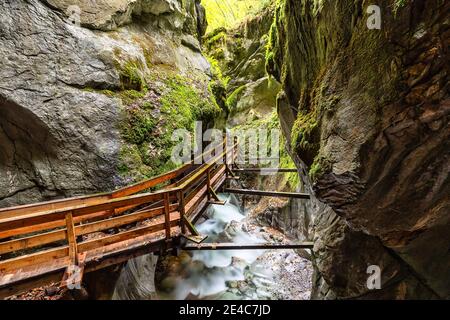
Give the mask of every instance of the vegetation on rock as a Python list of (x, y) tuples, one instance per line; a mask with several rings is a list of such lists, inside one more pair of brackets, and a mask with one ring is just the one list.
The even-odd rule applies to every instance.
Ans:
[(208, 24), (208, 31), (216, 30), (221, 27), (230, 28), (234, 27), (249, 15), (255, 15), (263, 8), (270, 4), (272, 0), (202, 0), (202, 5), (205, 7)]
[(171, 161), (171, 152), (175, 143), (171, 139), (174, 130), (184, 128), (192, 132), (194, 128), (195, 121), (203, 121), (207, 123), (211, 121), (222, 111), (214, 100), (210, 92), (203, 92), (195, 86), (192, 79), (174, 75), (163, 78), (158, 93), (151, 89), (140, 92), (134, 96), (136, 100), (129, 100), (129, 91), (118, 94), (119, 98), (125, 96), (124, 103), (123, 119), (121, 123), (121, 131), (125, 142), (121, 154), (120, 172), (126, 177), (137, 180), (153, 176), (172, 169), (176, 166)]

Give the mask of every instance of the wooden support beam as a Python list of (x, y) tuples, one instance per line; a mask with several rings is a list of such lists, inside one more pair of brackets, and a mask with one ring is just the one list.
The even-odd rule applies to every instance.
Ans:
[(209, 192), (211, 189), (211, 175), (210, 171), (212, 170), (208, 169), (207, 172), (207, 188), (208, 192), (207, 196), (208, 200), (211, 200), (211, 193)]
[(187, 235), (183, 235), (181, 236), (189, 241), (193, 242), (197, 244), (199, 244), (203, 242), (207, 239), (208, 236), (203, 236), (201, 235), (197, 236)]
[[(79, 225), (75, 227), (75, 234), (78, 236), (101, 231), (149, 219), (153, 218), (164, 213), (164, 207), (157, 207), (155, 208), (146, 208), (146, 210), (140, 210), (134, 213), (99, 221)], [(57, 230), (48, 232), (3, 242), (0, 242), (0, 255), (5, 253), (27, 249), (59, 241), (66, 239), (67, 234), (66, 229)], [(177, 205), (171, 205), (169, 208), (169, 213), (177, 209)], [(74, 218), (74, 223), (76, 222)]]
[[(190, 233), (195, 236), (200, 236), (200, 234), (195, 227), (189, 220), (186, 216), (183, 216), (183, 219), (186, 226)], [(185, 235), (185, 233), (182, 234)]]
[(184, 191), (181, 190), (178, 194), (179, 200), (179, 208), (178, 210), (180, 214), (180, 225), (182, 234), (186, 234), (186, 230), (185, 219), (186, 211), (185, 204)]
[(241, 168), (237, 169), (233, 169), (234, 172), (238, 172), (247, 173), (245, 172), (252, 173), (257, 173), (261, 172), (272, 173), (294, 173), (298, 172), (298, 169), (294, 168)]
[(66, 212), (66, 226), (67, 238), (69, 249), (69, 258), (73, 265), (77, 265), (78, 263), (77, 258), (78, 254), (78, 250), (76, 238), (75, 228), (73, 220), (72, 212), (68, 212), (67, 214)]
[(117, 199), (109, 200), (99, 204), (77, 207), (73, 207), (44, 213), (32, 214), (15, 218), (0, 219), (0, 233), (7, 232), (13, 229), (28, 227), (30, 227), (28, 232), (34, 232), (33, 227), (40, 228), (39, 225), (54, 221), (59, 219), (63, 220), (67, 213), (71, 212), (74, 219), (77, 217), (122, 207), (126, 207), (132, 205), (141, 205), (156, 201), (163, 199), (163, 194), (168, 191), (156, 191), (158, 192), (138, 195)]
[(82, 253), (78, 255), (78, 265), (69, 265), (64, 273), (61, 283), (61, 287), (66, 288), (70, 290), (81, 290), (81, 284), (83, 279), (86, 257), (86, 253)]
[[(97, 239), (88, 240), (80, 243), (78, 246), (79, 252), (85, 252), (107, 246), (116, 243), (139, 237), (144, 235), (151, 234), (156, 232), (165, 230), (165, 224), (163, 221), (162, 223), (154, 224), (136, 228), (126, 231), (104, 237)], [(171, 227), (178, 225), (179, 221), (179, 217), (177, 213), (171, 213)]]
[(218, 202), (222, 202), (214, 190), (210, 187), (208, 190), (208, 192), (214, 200)]
[(287, 198), (306, 199), (310, 199), (310, 195), (309, 194), (301, 193), (285, 192), (267, 191), (254, 190), (242, 189), (237, 189), (227, 188), (223, 191), (227, 193), (232, 193), (248, 195), (257, 195), (261, 196), (278, 197)]
[(228, 174), (232, 177), (235, 178), (236, 176), (233, 171), (227, 164), (226, 166), (226, 170), (227, 174)]
[(221, 243), (210, 243), (192, 244), (188, 244), (182, 247), (183, 250), (191, 251), (202, 250), (251, 250), (274, 249), (313, 249), (313, 242), (300, 242), (302, 243), (286, 244), (272, 243), (250, 244)]
[[(234, 175), (227, 165), (214, 162), (197, 166), (189, 164), (179, 169), (125, 188), (113, 192), (86, 197), (68, 199), (34, 205), (11, 208), (4, 210), (0, 208), (0, 239), (7, 239), (0, 243), (0, 254), (18, 251), (36, 247), (37, 252), (16, 257), (11, 259), (0, 261), (0, 290), (11, 284), (17, 289), (22, 288), (22, 284), (27, 281), (34, 284), (40, 276), (51, 276), (54, 280), (59, 273), (61, 280), (66, 269), (64, 280), (72, 279), (72, 284), (80, 284), (85, 271), (84, 260), (88, 262), (86, 269), (88, 273), (92, 268), (100, 269), (107, 265), (115, 264), (136, 255), (136, 249), (145, 254), (143, 247), (150, 243), (157, 243), (161, 240), (165, 244), (157, 246), (173, 246), (173, 240), (178, 238), (180, 231), (178, 227), (180, 223), (183, 233), (190, 232), (191, 241), (200, 242), (206, 238), (199, 235), (192, 221), (207, 207), (208, 199), (215, 204), (222, 204), (215, 191), (226, 181), (227, 174)], [(132, 227), (98, 238), (77, 242), (77, 236), (119, 227), (126, 225)], [(162, 190), (140, 194), (135, 194), (161, 183), (173, 183)], [(213, 160), (227, 159), (227, 155), (234, 150), (226, 148), (224, 152)], [(105, 259), (105, 263), (92, 265), (99, 258), (104, 259), (106, 252), (114, 255)], [(117, 251), (126, 250), (130, 252), (115, 258)], [(47, 250), (41, 247), (52, 243), (58, 246)], [(132, 224), (144, 220), (146, 224), (133, 226)], [(67, 238), (67, 245), (60, 244)], [(223, 145), (228, 146), (225, 139)]]
[(142, 182), (137, 183), (133, 185), (125, 187), (112, 193), (112, 198), (120, 198), (132, 195), (143, 191), (169, 181), (181, 175), (188, 170), (191, 166), (191, 164), (187, 164), (179, 168), (172, 171), (147, 180)]
[(165, 193), (164, 196), (164, 213), (165, 229), (166, 239), (170, 239), (171, 235), (170, 213), (170, 206), (169, 193)]
[[(23, 272), (17, 273), (11, 278), (6, 275), (2, 277), (0, 272), (0, 300), (10, 296), (19, 294), (27, 291), (31, 289), (56, 283), (63, 279), (65, 270), (65, 266), (68, 262), (62, 261), (59, 265), (54, 268), (44, 268), (41, 274), (38, 271), (34, 272), (27, 277)], [(153, 242), (149, 241), (141, 241), (138, 246), (131, 244), (121, 245), (121, 249), (117, 251), (107, 252), (87, 257), (83, 274), (96, 271), (112, 265), (116, 265), (129, 260), (133, 258), (157, 251), (162, 246), (168, 244), (163, 240), (158, 240)], [(79, 261), (82, 261), (81, 254), (79, 254)], [(10, 281), (3, 281), (7, 276)]]
[(208, 201), (208, 204), (211, 205), (220, 205), (222, 206), (226, 204), (226, 201)]
[(11, 271), (16, 271), (27, 267), (31, 265), (43, 263), (49, 263), (56, 260), (63, 258), (67, 258), (68, 262), (69, 250), (68, 246), (64, 246), (56, 248), (43, 251), (37, 252), (29, 255), (16, 257), (8, 260), (0, 261), (0, 273), (8, 273)]
[(0, 242), (0, 255), (11, 252), (18, 251), (43, 245), (63, 240), (67, 238), (67, 233), (66, 229), (61, 229), (59, 230), (53, 231), (32, 236), (23, 238)]

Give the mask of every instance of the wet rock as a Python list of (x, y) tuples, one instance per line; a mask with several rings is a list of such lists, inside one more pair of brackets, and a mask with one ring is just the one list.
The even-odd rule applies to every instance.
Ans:
[(59, 288), (54, 286), (50, 286), (52, 287), (47, 287), (45, 290), (45, 294), (49, 296), (53, 296), (57, 294), (59, 290)]
[(74, 1), (62, 0), (44, 0), (49, 6), (62, 12), (68, 18), (73, 20), (79, 17), (81, 25), (88, 28), (105, 31), (117, 30), (120, 27), (132, 23), (134, 19), (145, 19), (152, 20), (154, 24), (162, 27), (169, 26), (173, 29), (180, 29), (186, 23), (189, 30), (198, 37), (204, 34), (197, 35), (197, 32), (204, 32), (204, 26), (197, 28), (197, 23), (204, 24), (204, 16), (196, 0), (189, 0), (184, 2), (184, 9), (182, 2), (178, 0), (98, 0), (94, 2), (87, 0), (78, 0)]
[(177, 278), (173, 276), (169, 277), (167, 277), (162, 280), (159, 284), (159, 285), (158, 289), (165, 292), (169, 292), (173, 291), (176, 287), (178, 283)]
[(128, 261), (126, 265), (122, 270), (116, 285), (112, 299), (115, 300), (151, 300), (156, 298), (155, 273), (158, 257), (152, 254), (148, 254)]
[(273, 10), (267, 8), (256, 16), (248, 19), (242, 24), (231, 30), (219, 29), (205, 36), (204, 45), (208, 54), (218, 61), (224, 76), (230, 78), (225, 95), (229, 97), (225, 103), (230, 111), (226, 119), (217, 120), (217, 124), (225, 124), (229, 127), (245, 124), (250, 120), (263, 119), (271, 114), (276, 102), (276, 96), (280, 88), (278, 83), (265, 74), (265, 54), (270, 26), (273, 19)]
[[(450, 239), (447, 195), (449, 191), (448, 177), (449, 155), (449, 131), (440, 125), (449, 122), (448, 71), (444, 66), (448, 55), (441, 43), (448, 43), (450, 33), (444, 17), (449, 8), (448, 3), (408, 1), (395, 12), (396, 0), (380, 3), (383, 20), (382, 31), (376, 32), (367, 28), (366, 4), (360, 5), (352, 1), (326, 2), (319, 8), (311, 1), (283, 0), (277, 10), (278, 17), (275, 21), (276, 39), (272, 44), (273, 54), (267, 66), (270, 73), (283, 82), (278, 101), (278, 111), (282, 128), (303, 179), (306, 191), (314, 195), (307, 210), (312, 221), (315, 246), (313, 258), (317, 269), (313, 296), (317, 298), (448, 298), (450, 285), (448, 246)], [(367, 289), (365, 273), (368, 265), (379, 265), (383, 271), (383, 289), (375, 292)], [(429, 243), (433, 243), (433, 250), (428, 250)], [(330, 20), (335, 28), (329, 29)], [(323, 291), (326, 282), (330, 287)]]
[[(203, 54), (181, 44), (181, 37), (198, 37), (197, 20), (198, 0), (184, 1), (186, 7), (181, 6), (181, 0), (140, 1), (134, 0), (95, 1), (81, 0), (77, 1), (55, 0), (41, 1), (21, 1), (1, 1), (0, 6), (0, 55), (6, 58), (0, 60), (0, 162), (0, 207), (112, 190), (128, 182), (118, 171), (120, 153), (124, 143), (119, 131), (122, 105), (121, 100), (104, 92), (114, 93), (123, 90), (123, 68), (131, 61), (138, 66), (136, 72), (141, 75), (150, 73), (149, 66), (168, 65), (182, 75), (189, 74), (207, 79), (210, 67)], [(81, 10), (82, 25), (95, 31), (72, 24), (67, 10), (70, 5), (78, 5)], [(154, 19), (132, 20), (140, 15), (154, 15)], [(101, 32), (96, 29), (109, 30), (117, 28), (115, 32)], [(172, 27), (160, 28), (166, 24)]]
[(236, 281), (229, 281), (228, 283), (227, 281), (227, 286), (231, 288), (237, 288), (238, 286), (238, 282)]

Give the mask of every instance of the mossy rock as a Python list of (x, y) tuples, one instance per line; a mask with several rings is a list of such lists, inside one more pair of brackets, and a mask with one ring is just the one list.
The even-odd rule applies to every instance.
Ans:
[(318, 178), (332, 170), (332, 165), (330, 161), (324, 157), (317, 155), (309, 169), (309, 176), (311, 180), (311, 181), (315, 182)]
[(144, 108), (137, 107), (133, 108), (130, 108), (125, 111), (125, 117), (127, 118), (122, 121), (122, 133), (125, 140), (131, 143), (138, 145), (146, 141), (151, 134), (154, 130), (156, 126), (156, 120), (151, 113), (146, 110), (147, 109), (146, 105), (143, 105)]
[(320, 145), (320, 130), (318, 122), (316, 113), (314, 112), (309, 113), (305, 114), (300, 112), (298, 115), (291, 132), (291, 149), (296, 151), (301, 154), (303, 159), (307, 165), (311, 165), (314, 159), (319, 151)]
[(184, 128), (192, 132), (196, 120), (208, 123), (218, 116), (223, 111), (216, 103), (210, 91), (203, 89), (194, 80), (183, 77), (170, 75), (159, 79), (161, 83), (159, 90), (163, 91), (158, 95), (145, 88), (141, 91), (133, 90), (127, 90), (117, 93), (124, 103), (123, 115), (120, 127), (122, 136), (126, 144), (121, 155), (121, 163), (119, 170), (123, 176), (137, 180), (150, 177), (173, 169), (177, 166), (171, 162), (171, 151), (175, 144), (171, 139), (174, 130)]
[(123, 90), (132, 90), (141, 91), (145, 89), (147, 85), (144, 74), (143, 69), (144, 71), (144, 64), (140, 60), (134, 59), (136, 60), (131, 60), (127, 61), (122, 65), (118, 66), (119, 72), (120, 80)]
[(237, 105), (238, 102), (241, 97), (245, 91), (246, 87), (245, 85), (242, 85), (232, 92), (229, 96), (226, 101), (226, 104), (229, 110), (231, 111), (236, 109)]

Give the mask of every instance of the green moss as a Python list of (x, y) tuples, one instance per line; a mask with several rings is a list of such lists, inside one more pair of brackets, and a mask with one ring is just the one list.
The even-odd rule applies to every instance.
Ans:
[[(266, 129), (269, 131), (275, 129), (281, 130), (279, 119), (275, 109), (268, 117), (261, 119), (250, 121), (244, 124), (233, 128), (232, 131), (234, 132), (242, 130), (254, 129), (258, 130), (262, 128)], [(291, 173), (286, 173), (282, 175), (276, 175), (277, 183), (280, 188), (287, 185), (290, 190), (296, 190), (300, 183), (300, 177), (298, 173), (295, 172)], [(286, 148), (286, 141), (284, 136), (280, 136), (279, 165), (280, 168), (294, 168), (296, 167)], [(271, 137), (269, 134), (267, 143), (268, 143), (268, 152), (270, 155), (272, 151), (271, 148)], [(247, 151), (249, 147), (248, 145), (249, 141), (245, 140)]]
[(130, 90), (143, 91), (146, 87), (146, 81), (142, 71), (145, 68), (140, 60), (130, 60), (118, 67), (119, 69), (120, 80), (122, 85), (122, 90)]
[[(124, 115), (121, 125), (122, 136), (128, 146), (121, 155), (119, 170), (125, 177), (131, 177), (136, 180), (156, 175), (174, 169), (176, 165), (171, 162), (171, 153), (174, 146), (171, 137), (174, 130), (183, 128), (193, 131), (195, 120), (201, 120), (207, 122), (213, 119), (222, 111), (212, 98), (210, 92), (203, 92), (196, 87), (193, 80), (179, 76), (172, 77), (170, 76), (165, 79), (160, 79), (165, 83), (162, 87), (163, 92), (157, 101), (146, 94), (146, 90), (139, 91), (128, 90), (122, 92), (118, 95), (124, 100), (131, 101), (124, 109)], [(131, 144), (133, 153), (129, 153)], [(160, 112), (154, 112), (158, 108)]]
[[(116, 66), (119, 71), (122, 87), (120, 91), (99, 90), (92, 88), (83, 89), (89, 92), (96, 92), (121, 99), (123, 107), (121, 120), (119, 126), (123, 142), (119, 155), (118, 172), (127, 180), (139, 181), (173, 169), (177, 166), (171, 162), (171, 154), (174, 144), (171, 140), (173, 131), (180, 128), (185, 128), (192, 131), (196, 120), (200, 120), (209, 123), (223, 111), (214, 99), (211, 85), (207, 90), (203, 88), (203, 84), (198, 85), (199, 80), (194, 80), (179, 76), (174, 76), (172, 72), (152, 72), (144, 75), (145, 66), (139, 60), (131, 60), (121, 65), (117, 62)], [(147, 85), (147, 80), (157, 82), (158, 90), (150, 94)], [(148, 65), (150, 57), (147, 51), (146, 58)]]
[(148, 91), (145, 87), (142, 91), (132, 90), (124, 90), (117, 93), (117, 96), (123, 100), (121, 101), (125, 104), (123, 105), (128, 105), (132, 104), (136, 100), (144, 98)]
[(393, 8), (392, 10), (395, 16), (397, 14), (398, 10), (404, 7), (408, 4), (409, 0), (395, 0), (394, 5), (393, 3)]
[(318, 155), (314, 160), (311, 166), (310, 165), (309, 175), (311, 179), (313, 182), (317, 180), (320, 176), (330, 171), (332, 167), (331, 168), (331, 163), (325, 158)]
[(166, 83), (169, 89), (169, 91), (161, 98), (161, 111), (167, 115), (170, 118), (171, 122), (168, 126), (176, 126), (179, 128), (193, 129), (194, 121), (198, 120), (207, 121), (213, 120), (215, 116), (219, 114), (221, 110), (217, 104), (211, 99), (208, 94), (203, 95), (186, 79), (179, 77), (169, 78)]
[(114, 97), (115, 96), (115, 92), (114, 92), (110, 90), (102, 90), (99, 92), (110, 97)]
[(228, 106), (226, 100), (226, 90), (222, 82), (217, 79), (209, 82), (208, 89), (214, 98), (215, 101), (220, 108), (227, 113), (229, 112)]
[(152, 59), (152, 53), (149, 49), (144, 47), (143, 50), (143, 51), (147, 66), (150, 68), (153, 66)]
[(315, 112), (304, 114), (301, 111), (298, 115), (291, 132), (291, 148), (294, 150), (301, 150), (311, 152), (318, 152), (317, 136), (319, 130)]
[(140, 179), (147, 176), (151, 174), (151, 168), (147, 166), (143, 163), (139, 149), (137, 146), (129, 144), (124, 144), (120, 150), (118, 170), (121, 175), (126, 176), (132, 176), (137, 178), (135, 179)]
[(122, 53), (122, 49), (119, 47), (115, 47), (113, 50), (113, 55), (114, 53), (115, 57), (120, 57)]
[[(283, 134), (280, 138), (280, 163), (279, 168), (295, 168), (296, 166), (294, 162), (286, 149), (286, 140)], [(283, 175), (285, 182), (281, 182), (282, 185), (286, 183), (289, 187), (290, 190), (296, 190), (300, 183), (300, 175), (296, 172), (287, 173)], [(277, 129), (281, 131), (281, 128), (277, 112), (274, 110), (269, 118), (267, 123), (262, 125), (269, 130)], [(269, 141), (270, 144), (270, 138)]]
[(207, 42), (209, 38), (210, 39), (216, 36), (221, 33), (226, 33), (227, 29), (224, 27), (219, 27), (212, 30), (212, 31), (206, 34), (204, 38), (205, 38)]
[(210, 53), (210, 56), (217, 60), (221, 60), (225, 59), (225, 50), (222, 48), (218, 48), (214, 50)]
[(205, 44), (209, 51), (210, 50), (218, 45), (224, 45), (225, 42), (227, 38), (226, 30), (224, 29), (220, 29), (220, 32), (218, 32), (212, 36), (207, 37)]
[(247, 86), (243, 85), (238, 88), (227, 98), (226, 103), (228, 110), (232, 110), (236, 108), (238, 102), (241, 97), (243, 92), (245, 91), (246, 87)]
[(283, 17), (282, 2), (278, 1), (275, 10), (274, 19), (270, 28), (269, 33), (268, 39), (266, 47), (265, 66), (266, 72), (270, 75), (279, 76), (279, 72), (277, 69), (277, 65), (276, 61), (280, 51), (280, 46), (279, 35), (280, 33), (278, 27), (280, 25), (282, 17)]
[(213, 74), (213, 77), (220, 81), (225, 88), (227, 88), (229, 81), (230, 83), (231, 78), (229, 77), (224, 76), (218, 60), (213, 57), (209, 56), (207, 58), (211, 66), (211, 70)]
[(130, 108), (126, 110), (125, 121), (123, 121), (122, 128), (123, 137), (127, 142), (138, 145), (146, 141), (153, 131), (156, 125), (156, 121), (152, 115), (147, 111), (138, 107), (134, 108)]
[(230, 28), (234, 27), (243, 21), (247, 17), (256, 15), (261, 9), (270, 5), (273, 0), (229, 0), (225, 1), (215, 0), (202, 0), (202, 4), (206, 10), (206, 15), (208, 23), (208, 31), (223, 27)]

